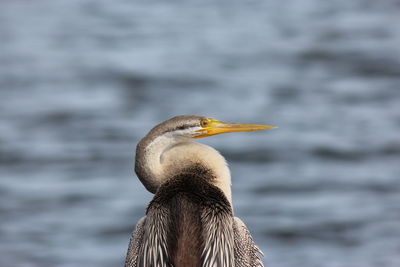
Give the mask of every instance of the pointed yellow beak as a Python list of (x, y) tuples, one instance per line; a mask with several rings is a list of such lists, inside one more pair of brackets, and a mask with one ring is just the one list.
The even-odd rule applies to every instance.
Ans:
[(277, 128), (276, 126), (266, 125), (251, 124), (237, 123), (228, 123), (224, 122), (214, 119), (206, 119), (201, 121), (201, 127), (203, 128), (196, 131), (200, 134), (193, 138), (201, 138), (219, 134), (226, 133), (235, 132), (258, 131), (270, 129)]

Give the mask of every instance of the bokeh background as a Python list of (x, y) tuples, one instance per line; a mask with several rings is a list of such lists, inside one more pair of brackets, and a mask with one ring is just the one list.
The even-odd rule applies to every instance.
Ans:
[(400, 4), (398, 0), (345, 0), (323, 1), (317, 0), (257, 1), (229, 0), (142, 1), (114, 0), (1, 0), (0, 8), (0, 267), (41, 266), (122, 266), (130, 234), (152, 196), (139, 182), (132, 169), (135, 145), (152, 126), (175, 115), (186, 114), (201, 114), (227, 121), (275, 124), (279, 129), (264, 132), (223, 135), (201, 141), (217, 148), (229, 161), (233, 176), (234, 213), (245, 221), (265, 254), (265, 265), (277, 267), (342, 267), (400, 266)]

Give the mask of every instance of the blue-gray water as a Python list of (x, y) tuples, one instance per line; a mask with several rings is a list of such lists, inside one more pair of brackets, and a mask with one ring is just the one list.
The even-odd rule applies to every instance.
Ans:
[(400, 2), (395, 0), (334, 0), (203, 1), (53, 0), (1, 0), (0, 7), (0, 267), (95, 266), (122, 266), (130, 233), (151, 198), (132, 172), (132, 161), (136, 143), (153, 125), (177, 114), (203, 114), (227, 121), (275, 124), (279, 129), (264, 132), (221, 135), (203, 141), (219, 149), (231, 164), (235, 213), (245, 221), (265, 254), (265, 265), (277, 267), (341, 267), (400, 266)]

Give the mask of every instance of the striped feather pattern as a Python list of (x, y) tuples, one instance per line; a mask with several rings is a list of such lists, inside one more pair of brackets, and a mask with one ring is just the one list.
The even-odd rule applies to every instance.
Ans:
[(203, 267), (230, 267), (234, 266), (234, 244), (232, 226), (232, 218), (231, 214), (216, 208), (206, 208), (201, 215), (201, 219), (203, 227), (204, 248), (202, 253), (201, 260)]
[(143, 233), (142, 243), (140, 245), (137, 262), (137, 267), (166, 267), (171, 266), (169, 263), (169, 258), (167, 244), (167, 237), (166, 237), (168, 221), (168, 211), (165, 207), (159, 206), (158, 207), (150, 209), (147, 214), (144, 232)]

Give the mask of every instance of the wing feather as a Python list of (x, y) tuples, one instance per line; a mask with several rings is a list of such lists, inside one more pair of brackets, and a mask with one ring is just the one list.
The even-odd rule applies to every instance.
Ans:
[(168, 222), (168, 210), (161, 206), (156, 207), (158, 208), (150, 208), (146, 216), (139, 221), (135, 230), (133, 233), (129, 244), (127, 256), (125, 262), (125, 267), (166, 267), (170, 266), (167, 244), (166, 229)]
[(142, 242), (144, 232), (144, 228), (146, 217), (147, 216), (143, 216), (139, 221), (136, 226), (136, 227), (131, 236), (129, 244), (128, 249), (127, 255), (125, 261), (125, 267), (136, 267), (137, 265), (137, 260), (138, 254), (140, 247), (140, 245)]
[(170, 266), (169, 262), (169, 258), (167, 244), (167, 239), (166, 235), (168, 222), (168, 209), (162, 206), (154, 206), (156, 205), (150, 207), (147, 213), (145, 225), (139, 251), (138, 252), (137, 267), (166, 267)]
[(235, 267), (262, 267), (264, 266), (261, 259), (263, 255), (262, 251), (258, 247), (254, 242), (252, 237), (248, 229), (241, 219), (234, 217), (233, 224), (234, 241)]
[(232, 226), (233, 228), (232, 214), (213, 208), (207, 208), (202, 211), (201, 218), (203, 229), (204, 248), (201, 257), (202, 267), (230, 267), (234, 266), (234, 244)]

